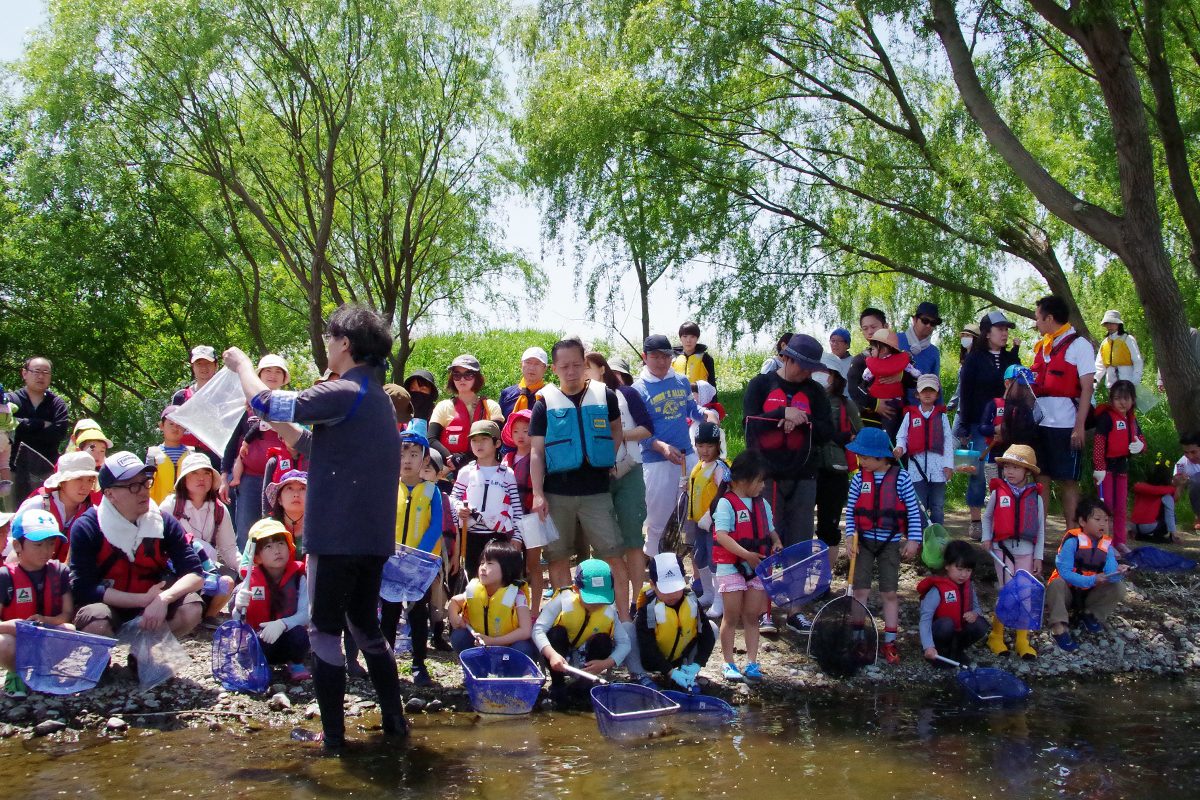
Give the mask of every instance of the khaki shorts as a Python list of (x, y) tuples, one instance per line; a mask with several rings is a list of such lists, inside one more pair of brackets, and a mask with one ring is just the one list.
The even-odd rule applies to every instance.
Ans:
[[(74, 622), (76, 629), (82, 630), (90, 625), (106, 619), (115, 633), (126, 623), (140, 615), (142, 609), (115, 607), (111, 607), (104, 603), (94, 603), (81, 607), (76, 611)], [(200, 604), (204, 602), (198, 593), (190, 593), (168, 605), (166, 620), (171, 621), (182, 606), (195, 603)]]
[(545, 557), (548, 562), (568, 560), (575, 551), (576, 521), (592, 547), (592, 556), (601, 559), (620, 557), (626, 548), (617, 526), (611, 494), (605, 492), (601, 494), (576, 496), (545, 494), (551, 517), (559, 533), (559, 538), (545, 546)]
[[(878, 564), (879, 577), (878, 582), (880, 592), (898, 592), (898, 580), (903, 540), (898, 538), (879, 548), (880, 542), (860, 539), (854, 574), (853, 585), (854, 590), (867, 589), (871, 587), (875, 564)], [(877, 556), (872, 550), (880, 551)]]

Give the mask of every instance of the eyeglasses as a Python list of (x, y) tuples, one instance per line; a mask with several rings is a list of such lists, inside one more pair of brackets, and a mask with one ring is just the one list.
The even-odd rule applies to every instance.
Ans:
[(132, 494), (136, 495), (144, 492), (148, 492), (154, 483), (154, 478), (147, 478), (147, 480), (123, 485), (115, 485), (110, 488), (117, 489), (126, 489)]
[(936, 327), (938, 323), (935, 319), (929, 318), (924, 316), (920, 316), (916, 318), (922, 323), (928, 326)]
[(452, 371), (451, 374), (452, 378), (457, 381), (470, 378), (473, 380), (475, 373), (471, 372), (456, 371)]
[(47, 369), (33, 369), (29, 370), (26, 370), (27, 373), (38, 376), (47, 376), (51, 375), (51, 370)]

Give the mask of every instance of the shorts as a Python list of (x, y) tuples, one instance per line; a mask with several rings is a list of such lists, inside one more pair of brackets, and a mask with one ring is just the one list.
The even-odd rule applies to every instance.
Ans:
[(855, 566), (853, 585), (854, 590), (867, 589), (871, 587), (875, 564), (878, 564), (879, 572), (878, 584), (880, 592), (898, 592), (898, 579), (901, 560), (901, 539), (896, 539), (884, 545), (877, 556), (868, 546), (879, 549), (879, 542), (861, 539)]
[[(82, 630), (97, 622), (107, 620), (115, 634), (123, 625), (141, 614), (142, 609), (127, 608), (110, 606), (104, 603), (94, 603), (83, 606), (77, 610), (73, 621), (77, 630)], [(168, 605), (166, 617), (167, 622), (172, 620), (181, 607), (188, 604), (200, 604), (204, 602), (198, 593), (190, 593)]]
[(753, 579), (747, 582), (745, 578), (741, 573), (735, 571), (729, 574), (717, 574), (716, 579), (717, 589), (719, 593), (725, 593), (741, 591), (746, 591), (749, 589), (754, 589), (760, 591), (766, 591), (760, 578), (756, 575)]
[(582, 529), (592, 549), (593, 557), (601, 559), (622, 557), (626, 548), (617, 527), (611, 494), (606, 492), (602, 494), (574, 496), (549, 494), (545, 495), (550, 515), (559, 533), (559, 538), (545, 546), (544, 552), (547, 562), (568, 560), (575, 551), (576, 520)]
[(640, 549), (646, 544), (643, 529), (647, 516), (646, 495), (642, 464), (636, 464), (626, 474), (610, 483), (610, 490), (618, 529), (625, 549)]
[(1035, 451), (1042, 475), (1056, 481), (1076, 481), (1080, 479), (1083, 459), (1081, 451), (1071, 449), (1072, 428), (1053, 428), (1039, 425)]

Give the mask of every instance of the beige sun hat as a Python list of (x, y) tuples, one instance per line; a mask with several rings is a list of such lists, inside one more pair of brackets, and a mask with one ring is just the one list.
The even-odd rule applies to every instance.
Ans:
[(95, 465), (95, 460), (91, 454), (86, 452), (77, 451), (62, 455), (58, 460), (55, 472), (44, 481), (43, 486), (48, 489), (55, 489), (64, 482), (73, 479), (87, 477), (96, 478), (98, 474)]
[(189, 474), (204, 469), (212, 470), (215, 476), (219, 477), (208, 456), (198, 452), (188, 452), (179, 463), (177, 478), (174, 485), (176, 493), (184, 492), (183, 481)]
[(995, 459), (997, 463), (1010, 464), (1022, 467), (1032, 472), (1034, 478), (1040, 474), (1035, 452), (1032, 447), (1025, 445), (1011, 445), (1003, 455)]

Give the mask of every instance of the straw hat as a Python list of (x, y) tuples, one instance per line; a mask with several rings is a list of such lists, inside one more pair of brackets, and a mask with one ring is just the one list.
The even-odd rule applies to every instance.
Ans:
[(898, 352), (901, 350), (897, 334), (893, 330), (886, 328), (881, 328), (872, 335), (871, 341), (886, 344)]
[(56, 471), (44, 481), (43, 486), (48, 489), (55, 489), (64, 482), (74, 479), (88, 477), (95, 479), (98, 474), (93, 456), (86, 452), (76, 451), (62, 455), (58, 460)]
[(1022, 467), (1030, 471), (1035, 478), (1040, 474), (1035, 452), (1032, 447), (1025, 445), (1011, 445), (1004, 455), (995, 459), (997, 463), (1014, 465)]

